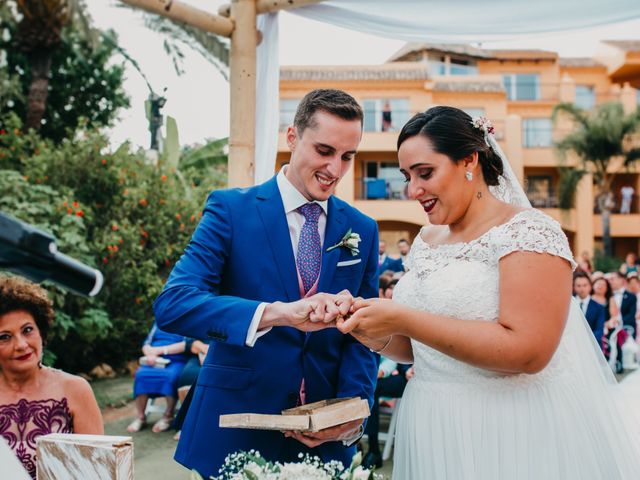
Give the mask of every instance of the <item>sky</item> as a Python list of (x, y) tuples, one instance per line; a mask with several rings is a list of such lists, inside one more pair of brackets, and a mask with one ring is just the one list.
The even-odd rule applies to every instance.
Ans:
[[(178, 76), (163, 48), (164, 37), (146, 28), (141, 13), (122, 7), (118, 0), (86, 0), (95, 25), (102, 29), (112, 28), (118, 35), (120, 44), (139, 64), (156, 92), (161, 92), (165, 87), (167, 102), (162, 113), (176, 118), (181, 145), (201, 143), (207, 139), (229, 136), (229, 86), (221, 74), (199, 54), (185, 47), (184, 75)], [(283, 11), (280, 15), (280, 65), (338, 65), (383, 63), (402, 46), (404, 42), (355, 32), (299, 17)], [(594, 56), (600, 40), (615, 39), (640, 40), (640, 18), (632, 21), (576, 31), (512, 38), (500, 42), (484, 43), (482, 47), (503, 49), (532, 48), (555, 51), (562, 56)], [(149, 92), (144, 79), (127, 63), (124, 87), (131, 99), (131, 108), (121, 111), (116, 125), (108, 131), (114, 147), (129, 139), (134, 146), (148, 147), (149, 137), (144, 110), (144, 102)], [(218, 6), (230, 1), (218, 0), (181, 0), (203, 10), (217, 12)], [(122, 56), (116, 56), (114, 62), (123, 63)]]

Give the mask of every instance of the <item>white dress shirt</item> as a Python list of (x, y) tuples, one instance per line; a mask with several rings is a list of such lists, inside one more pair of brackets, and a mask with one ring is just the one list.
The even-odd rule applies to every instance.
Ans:
[(588, 296), (583, 299), (579, 297), (577, 299), (580, 304), (581, 309), (584, 315), (586, 315), (591, 297), (589, 294)]
[(622, 303), (624, 293), (625, 289), (624, 288), (614, 291), (614, 299), (618, 308), (620, 308)]
[[(295, 259), (297, 260), (297, 251), (300, 234), (305, 221), (304, 216), (296, 210), (301, 206), (310, 202), (296, 188), (285, 175), (286, 165), (280, 171), (277, 176), (277, 185), (281, 195), (289, 231), (291, 243)], [(252, 347), (258, 338), (270, 331), (270, 328), (258, 331), (258, 327), (267, 303), (261, 303), (256, 310), (247, 333), (246, 341), (246, 345)], [(327, 219), (328, 205), (328, 201), (316, 202), (322, 207), (322, 211), (318, 220), (318, 228), (320, 237), (321, 245), (324, 245), (324, 239)]]

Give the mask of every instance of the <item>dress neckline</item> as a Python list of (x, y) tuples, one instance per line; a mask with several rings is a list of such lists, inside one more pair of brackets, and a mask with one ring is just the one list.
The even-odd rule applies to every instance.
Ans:
[(448, 247), (458, 247), (472, 244), (477, 242), (487, 236), (495, 230), (506, 226), (510, 224), (522, 214), (535, 210), (532, 208), (526, 208), (517, 212), (504, 222), (493, 226), (477, 237), (469, 241), (462, 241), (450, 243), (437, 244), (437, 245), (430, 244), (424, 241), (422, 237), (422, 230), (426, 227), (422, 227), (416, 238), (419, 239), (420, 243), (429, 248), (435, 250)]

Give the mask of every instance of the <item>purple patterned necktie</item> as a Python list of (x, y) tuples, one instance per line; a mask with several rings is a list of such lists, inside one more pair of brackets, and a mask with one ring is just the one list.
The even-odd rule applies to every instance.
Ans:
[(301, 230), (298, 244), (297, 257), (297, 266), (302, 281), (305, 294), (313, 287), (319, 275), (321, 266), (321, 243), (318, 228), (318, 221), (322, 211), (322, 207), (316, 203), (307, 203), (296, 210), (305, 217), (305, 222)]

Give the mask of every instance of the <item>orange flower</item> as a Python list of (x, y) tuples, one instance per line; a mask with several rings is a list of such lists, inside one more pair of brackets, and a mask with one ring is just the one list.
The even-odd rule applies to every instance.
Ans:
[(119, 229), (118, 225), (114, 223), (111, 227), (112, 231), (118, 231)]
[(72, 204), (72, 205), (74, 208), (78, 208), (79, 205), (77, 201), (74, 201)]
[(78, 210), (76, 213), (76, 216), (81, 217), (85, 216), (84, 215), (84, 212), (82, 210)]
[(67, 212), (68, 214), (72, 214), (73, 213), (73, 209), (71, 208), (67, 208)]
[(184, 231), (185, 229), (185, 225), (186, 224), (182, 223), (180, 225), (180, 231)]
[(144, 198), (140, 200), (139, 203), (140, 206), (145, 207), (148, 205), (148, 201)]
[(106, 167), (107, 161), (106, 159), (102, 159), (101, 162), (101, 163), (104, 167), (105, 165)]
[(102, 261), (105, 265), (106, 264), (108, 263), (108, 259), (107, 257), (103, 257)]
[(122, 238), (121, 237), (118, 241), (118, 243), (122, 245), (124, 242)]
[(68, 201), (64, 201), (63, 204), (64, 207), (68, 207)]
[(181, 219), (181, 215), (180, 213), (176, 213), (175, 217), (176, 217), (177, 220), (180, 220)]
[(126, 196), (130, 193), (129, 192), (128, 188), (125, 188), (123, 192), (123, 195)]
[(190, 216), (190, 221), (193, 222), (195, 221), (195, 216), (193, 215)]
[(167, 178), (167, 176), (166, 175), (162, 175), (160, 178), (162, 182), (166, 182)]

